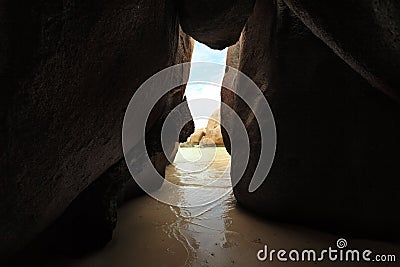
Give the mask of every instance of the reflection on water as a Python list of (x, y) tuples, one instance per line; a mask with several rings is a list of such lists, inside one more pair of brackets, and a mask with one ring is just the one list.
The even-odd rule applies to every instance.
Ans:
[[(172, 183), (180, 185), (179, 189), (175, 193), (181, 204), (198, 203), (202, 199), (207, 198), (215, 200), (205, 205), (196, 207), (170, 207), (177, 220), (170, 225), (166, 225), (164, 229), (168, 235), (173, 237), (182, 243), (186, 250), (188, 256), (186, 261), (186, 265), (192, 265), (202, 259), (204, 264), (209, 256), (213, 254), (216, 247), (225, 248), (234, 245), (229, 242), (229, 235), (233, 235), (236, 233), (226, 229), (231, 225), (232, 220), (229, 216), (229, 211), (235, 207), (230, 178), (229, 174), (230, 170), (230, 156), (223, 147), (201, 149), (197, 148), (181, 148), (175, 160), (174, 164), (167, 167), (166, 174), (166, 179)], [(198, 186), (203, 188), (202, 193), (195, 193)]]
[(192, 148), (180, 148), (175, 159), (174, 163), (166, 168), (166, 179), (161, 190), (152, 194), (158, 196), (162, 199), (168, 199), (170, 203), (174, 203), (178, 206), (183, 207), (189, 207), (199, 206), (195, 209), (186, 209), (185, 213), (193, 214), (200, 213), (208, 209), (204, 204), (219, 202), (221, 197), (231, 193), (230, 164), (230, 156), (223, 147), (207, 147), (205, 148), (196, 147)]

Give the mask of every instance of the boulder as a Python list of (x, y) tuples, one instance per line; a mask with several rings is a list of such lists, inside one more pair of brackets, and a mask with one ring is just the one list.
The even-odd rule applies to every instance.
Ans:
[(197, 129), (190, 137), (189, 142), (193, 144), (197, 144), (209, 146), (209, 145), (213, 144), (217, 146), (224, 146), (224, 144), (221, 132), (220, 119), (220, 109), (216, 109), (212, 114), (208, 120), (207, 126), (205, 128)]
[[(391, 47), (386, 51), (376, 53), (368, 50), (370, 38), (363, 34), (370, 29), (361, 25), (399, 25), (396, 18), (382, 17), (378, 14), (393, 14), (398, 9), (377, 11), (371, 1), (350, 1), (351, 17), (345, 7), (333, 1), (318, 3), (314, 1), (272, 1), (258, 0), (241, 36), (239, 69), (254, 80), (269, 102), (274, 114), (277, 130), (277, 149), (274, 163), (266, 181), (252, 194), (248, 190), (251, 177), (258, 163), (261, 141), (257, 122), (248, 107), (238, 98), (227, 98), (222, 94), (223, 101), (233, 107), (244, 123), (251, 143), (250, 162), (243, 177), (234, 189), (234, 194), (241, 205), (259, 214), (280, 220), (310, 225), (345, 235), (371, 238), (400, 239), (399, 220), (392, 212), (400, 201), (399, 191), (400, 185), (397, 155), (400, 148), (400, 106), (394, 100), (372, 86), (373, 82), (360, 76), (360, 71), (330, 47), (333, 41), (348, 47), (348, 45), (360, 46), (360, 51), (348, 50), (353, 58), (363, 59), (364, 67), (377, 63), (369, 70), (384, 83), (376, 85), (378, 89), (396, 87), (400, 79), (391, 74), (398, 70), (395, 66), (400, 58), (395, 50), (396, 44), (372, 29), (372, 48)], [(325, 33), (331, 33), (332, 39), (316, 35), (315, 28), (308, 26), (310, 21), (319, 26), (326, 25)], [(313, 15), (306, 13), (313, 7), (329, 6), (336, 7), (337, 12), (323, 8), (315, 8)], [(233, 167), (239, 156), (240, 151), (231, 151)], [(222, 111), (222, 121), (229, 123), (229, 117)], [(395, 1), (383, 1), (396, 7)], [(366, 51), (374, 54), (368, 59)], [(360, 10), (355, 8), (355, 3), (359, 3)], [(348, 23), (344, 28), (342, 18)], [(358, 53), (366, 53), (364, 58)], [(370, 14), (377, 14), (373, 19)], [(236, 86), (240, 88), (240, 80)]]
[(196, 143), (198, 144), (205, 135), (206, 133), (206, 129), (204, 128), (200, 128), (202, 129), (196, 129), (192, 135), (190, 137), (189, 141), (192, 143)]
[(284, 1), (293, 12), (311, 31), (328, 45), (331, 49), (374, 87), (379, 89), (389, 96), (400, 102), (400, 82), (398, 76), (398, 70), (400, 63), (400, 2), (395, 0), (379, 1), (348, 1), (344, 6), (339, 2), (332, 0), (324, 1), (302, 0), (286, 0)]
[[(159, 70), (190, 58), (192, 42), (186, 37), (180, 39), (177, 9), (168, 1), (74, 1), (46, 0), (38, 2), (32, 1), (22, 4), (18, 1), (3, 1), (0, 5), (1, 14), (0, 33), (0, 72), (2, 93), (0, 109), (1, 126), (0, 131), (1, 148), (0, 155), (0, 259), (6, 258), (25, 245), (58, 218), (69, 206), (70, 214), (80, 214), (89, 204), (71, 204), (74, 200), (78, 203), (94, 203), (93, 217), (88, 215), (79, 220), (75, 215), (70, 216), (79, 223), (74, 227), (86, 229), (95, 216), (104, 225), (92, 230), (99, 233), (91, 235), (92, 241), (79, 240), (89, 246), (99, 247), (109, 240), (115, 221), (115, 190), (108, 191), (107, 187), (114, 187), (114, 182), (107, 179), (100, 183), (92, 183), (122, 158), (121, 139), (122, 120), (128, 103), (136, 89), (148, 78)], [(155, 115), (148, 120), (148, 132), (158, 132), (162, 113), (183, 100), (182, 89), (176, 89), (157, 105)], [(154, 160), (161, 170), (166, 163), (157, 150), (153, 150)], [(84, 191), (92, 197), (77, 197)], [(114, 192), (110, 195), (101, 192)]]
[(200, 144), (199, 142), (200, 147), (209, 147), (214, 146), (216, 145), (212, 139), (210, 138), (205, 137), (201, 139)]
[(227, 51), (226, 65), (232, 67), (236, 69), (239, 67), (240, 59), (240, 45), (241, 41), (239, 40), (237, 43), (229, 47)]
[[(112, 166), (75, 199), (63, 214), (50, 229), (51, 234), (45, 233), (45, 235), (53, 237), (46, 243), (51, 244), (51, 249), (72, 256), (80, 256), (103, 247), (112, 239), (112, 235), (117, 221), (117, 207), (126, 201), (144, 194), (144, 192), (135, 181), (128, 169), (124, 157), (121, 160)], [(182, 86), (172, 91), (163, 98), (155, 108), (151, 117), (158, 113), (161, 105), (163, 106), (162, 114), (152, 126), (147, 129), (147, 151), (152, 163), (161, 175), (165, 177), (165, 167), (171, 163), (167, 158), (174, 158), (177, 151), (176, 146), (170, 146), (171, 150), (167, 151), (163, 151), (160, 138), (161, 132), (161, 128), (165, 120), (166, 115), (173, 109), (183, 101), (186, 109), (183, 115), (191, 118), (186, 119), (182, 117), (181, 120), (191, 120), (185, 126), (180, 133), (180, 138), (174, 142), (186, 140), (190, 133), (193, 132), (194, 126), (186, 101), (183, 97), (186, 86)], [(175, 62), (176, 64), (190, 61), (193, 49), (193, 40), (179, 29), (179, 39)], [(138, 173), (135, 176), (143, 176), (146, 174)], [(189, 73), (184, 74), (187, 78)], [(165, 152), (170, 154), (165, 156)]]
[[(220, 112), (220, 116), (224, 118), (224, 124), (221, 128), (221, 134), (223, 137), (223, 141), (226, 149), (230, 154), (231, 150), (231, 146), (229, 137), (227, 132), (232, 132), (231, 130), (233, 126), (232, 124), (233, 122), (232, 116), (234, 112), (235, 94), (230, 90), (222, 86), (221, 91), (221, 99), (225, 105), (221, 105)], [(227, 52), (226, 65), (233, 68), (238, 69), (240, 61), (240, 46), (243, 40), (239, 40), (235, 45), (229, 47)], [(223, 84), (226, 84), (228, 82), (224, 76)]]
[[(147, 124), (146, 146), (148, 155), (151, 159), (152, 163), (161, 175), (165, 177), (165, 167), (171, 163), (168, 159), (173, 159), (176, 154), (179, 142), (185, 142), (194, 130), (194, 123), (191, 117), (189, 108), (186, 101), (186, 97), (184, 96), (186, 85), (176, 88), (163, 97), (154, 108), (150, 115), (150, 123)], [(161, 143), (161, 131), (165, 120), (168, 114), (177, 106), (183, 102), (185, 112), (181, 113), (181, 120), (190, 122), (185, 124), (179, 135), (179, 140), (171, 140), (171, 146), (168, 147), (170, 151), (163, 151)], [(120, 161), (117, 168), (121, 171), (119, 175), (123, 175), (125, 177), (129, 177), (123, 187), (122, 200), (129, 200), (144, 193), (132, 177), (123, 158)], [(194, 42), (192, 38), (187, 35), (179, 27), (179, 40), (174, 64), (177, 64), (191, 61), (192, 54), (194, 46)], [(189, 76), (189, 72), (183, 73), (184, 78)], [(136, 176), (143, 176), (144, 174), (137, 173)], [(156, 120), (155, 124), (151, 124), (152, 120)], [(114, 168), (111, 168), (110, 172), (114, 173)], [(178, 130), (180, 125), (177, 125), (176, 129)], [(168, 152), (168, 156), (164, 154)]]
[(209, 0), (178, 0), (180, 22), (184, 31), (198, 41), (205, 44), (214, 49), (223, 49), (228, 46), (235, 44), (238, 40), (241, 32), (248, 18), (252, 12), (255, 0), (221, 0), (217, 1)]
[(216, 109), (212, 114), (208, 121), (206, 129), (206, 133), (204, 137), (205, 138), (211, 139), (214, 144), (218, 146), (222, 146), (224, 145), (222, 136), (221, 132), (220, 119), (220, 109)]

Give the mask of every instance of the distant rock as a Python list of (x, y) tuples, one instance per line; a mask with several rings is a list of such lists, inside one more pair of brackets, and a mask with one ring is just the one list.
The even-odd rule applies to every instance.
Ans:
[(195, 131), (190, 137), (189, 142), (197, 144), (200, 143), (201, 139), (205, 136), (206, 132), (206, 129), (204, 128), (199, 129), (195, 130)]
[(220, 146), (222, 145), (223, 146), (224, 144), (221, 132), (220, 119), (220, 109), (216, 109), (213, 113), (208, 121), (208, 123), (206, 129), (206, 134), (204, 138), (207, 138), (212, 140), (215, 144), (216, 145)]
[(197, 129), (190, 137), (189, 142), (193, 144), (199, 144), (202, 146), (213, 146), (214, 144), (218, 146), (222, 146), (224, 145), (222, 136), (221, 132), (220, 121), (220, 109), (216, 109), (213, 113), (209, 119), (206, 128)]
[(208, 138), (204, 137), (204, 139), (203, 137), (199, 144), (201, 148), (202, 147), (211, 147), (216, 146), (215, 142), (210, 138)]

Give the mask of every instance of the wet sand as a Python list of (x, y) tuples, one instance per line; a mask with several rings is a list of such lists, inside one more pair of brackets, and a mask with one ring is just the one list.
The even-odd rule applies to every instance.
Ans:
[[(237, 206), (230, 187), (229, 176), (230, 157), (223, 148), (217, 148), (217, 158), (202, 172), (193, 172), (187, 171), (193, 164), (179, 156), (174, 165), (167, 168), (167, 179), (181, 187), (175, 192), (170, 192), (172, 196), (182, 203), (188, 203), (204, 196), (193, 194), (196, 187), (207, 185), (210, 189), (207, 197), (227, 191), (226, 195), (213, 203), (198, 208), (179, 208), (161, 203), (148, 196), (143, 196), (124, 205), (119, 211), (118, 223), (113, 240), (101, 251), (77, 260), (57, 259), (47, 262), (41, 266), (95, 266), (99, 267), (142, 266), (293, 266), (400, 266), (400, 260), (395, 263), (368, 263), (334, 262), (325, 261), (318, 264), (311, 262), (280, 262), (275, 258), (273, 262), (262, 262), (257, 259), (257, 252), (266, 245), (271, 249), (283, 249), (287, 250), (296, 249), (322, 249), (330, 247), (336, 248), (337, 236), (294, 225), (273, 222), (252, 215)], [(399, 245), (375, 241), (347, 239), (349, 248), (370, 249), (375, 253), (388, 254), (399, 254), (400, 249)], [(209, 183), (214, 179), (220, 179), (219, 183)], [(189, 157), (196, 158), (192, 153)]]

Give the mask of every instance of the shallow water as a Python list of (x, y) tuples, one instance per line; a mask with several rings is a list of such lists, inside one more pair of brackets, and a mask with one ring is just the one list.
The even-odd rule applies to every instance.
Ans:
[[(231, 188), (229, 174), (230, 158), (224, 148), (216, 148), (216, 158), (212, 149), (203, 150), (201, 154), (194, 148), (185, 148), (180, 150), (174, 164), (168, 167), (166, 171), (167, 180), (180, 186), (172, 192), (166, 192), (171, 198), (182, 206), (188, 206), (192, 203), (199, 203), (205, 199), (218, 199), (214, 202), (198, 207), (176, 207), (161, 203), (146, 195), (128, 203), (119, 210), (118, 223), (113, 240), (103, 250), (79, 260), (58, 259), (43, 265), (53, 266), (175, 266), (316, 266), (311, 262), (280, 262), (276, 259), (272, 262), (260, 262), (257, 258), (257, 252), (266, 245), (271, 249), (321, 249), (331, 246), (336, 248), (336, 236), (297, 226), (273, 222), (253, 216), (237, 206)], [(373, 241), (347, 239), (348, 247), (363, 249), (370, 248), (374, 253), (391, 254), (400, 253), (399, 245)], [(399, 266), (399, 259), (396, 264), (380, 263), (375, 264), (324, 261), (320, 266)], [(199, 188), (203, 188), (201, 193), (197, 193)]]
[[(232, 222), (229, 212), (235, 208), (235, 201), (233, 196), (230, 178), (229, 174), (230, 170), (230, 156), (223, 147), (201, 149), (197, 148), (181, 148), (175, 160), (174, 164), (167, 167), (166, 174), (166, 179), (171, 182), (180, 186), (174, 195), (178, 198), (178, 203), (185, 205), (185, 207), (170, 207), (175, 219), (174, 223), (166, 225), (163, 229), (169, 236), (181, 242), (186, 251), (185, 265), (190, 266), (206, 265), (212, 263), (218, 252), (222, 249), (235, 247), (236, 243), (231, 242), (231, 237), (239, 233), (229, 230)], [(207, 204), (193, 207), (195, 203), (200, 203), (206, 199)], [(202, 190), (198, 190), (200, 186)], [(234, 262), (233, 258), (230, 262)]]

